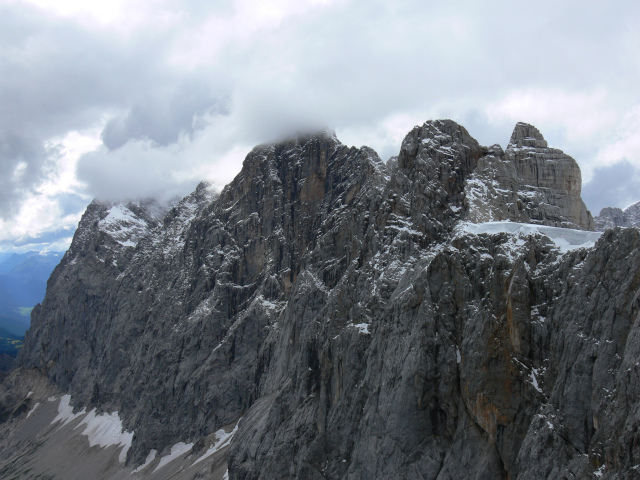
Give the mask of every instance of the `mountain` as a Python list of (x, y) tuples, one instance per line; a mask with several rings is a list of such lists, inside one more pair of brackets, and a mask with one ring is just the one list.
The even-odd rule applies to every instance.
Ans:
[(253, 148), (236, 178), (217, 195), (204, 183), (172, 208), (162, 207), (151, 201), (110, 204), (95, 201), (87, 208), (70, 247), (51, 276), (44, 301), (35, 310), (16, 369), (4, 377), (0, 392), (0, 475), (56, 475), (62, 478), (367, 479), (371, 478), (446, 479), (635, 478), (639, 464), (640, 370), (640, 230), (618, 228), (598, 233), (580, 197), (581, 176), (574, 159), (550, 147), (534, 126), (518, 123), (506, 148), (481, 146), (457, 123), (440, 119), (415, 127), (404, 139), (398, 156), (385, 164), (371, 148), (347, 148), (329, 131)]
[(45, 295), (47, 281), (51, 273), (62, 257), (62, 253), (56, 252), (39, 253), (34, 251), (25, 253), (15, 253), (5, 258), (0, 264), (0, 326), (15, 335), (22, 336), (28, 328), (31, 309), (38, 303), (42, 301)]
[(610, 228), (621, 227), (640, 227), (640, 202), (631, 205), (623, 210), (616, 207), (607, 207), (602, 209), (600, 213), (595, 219), (595, 226), (597, 230), (603, 231)]

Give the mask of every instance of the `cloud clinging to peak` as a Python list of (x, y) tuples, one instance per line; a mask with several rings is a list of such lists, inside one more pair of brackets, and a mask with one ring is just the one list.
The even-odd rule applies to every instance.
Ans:
[[(403, 136), (413, 125), (431, 118), (451, 118), (463, 124), (482, 144), (506, 143), (517, 120), (535, 124), (550, 143), (576, 158), (590, 183), (615, 165), (640, 166), (640, 133), (636, 127), (639, 109), (640, 37), (635, 20), (640, 16), (640, 4), (627, 0), (585, 6), (577, 1), (536, 3), (534, 14), (507, 1), (418, 2), (403, 0), (393, 2), (350, 0), (273, 1), (239, 0), (209, 3), (167, 0), (102, 3), (4, 0), (0, 5), (0, 188), (0, 239), (17, 239), (78, 219), (60, 206), (55, 214), (49, 207), (68, 195), (121, 198), (154, 194), (184, 194), (204, 177), (223, 185), (232, 178), (249, 148), (299, 129), (333, 127), (344, 142), (358, 146), (368, 143), (385, 159), (397, 152)], [(74, 150), (72, 138), (86, 138), (85, 147)], [(42, 187), (56, 177), (60, 188)]]

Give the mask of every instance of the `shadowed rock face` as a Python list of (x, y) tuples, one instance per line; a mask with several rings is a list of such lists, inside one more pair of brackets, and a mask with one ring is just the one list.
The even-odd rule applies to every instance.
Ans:
[(640, 235), (636, 229), (617, 229), (605, 233), (594, 248), (560, 252), (549, 238), (540, 235), (470, 234), (455, 228), (462, 221), (510, 220), (589, 229), (592, 221), (580, 198), (580, 172), (573, 159), (549, 147), (535, 127), (518, 123), (507, 149), (481, 147), (462, 126), (448, 120), (427, 122), (408, 133), (397, 159), (386, 166), (370, 148), (346, 148), (329, 132), (253, 149), (237, 178), (217, 196), (204, 185), (163, 214), (152, 203), (112, 206), (94, 202), (86, 211), (69, 251), (50, 279), (46, 300), (35, 311), (20, 361), (22, 368), (37, 367), (80, 405), (118, 411), (127, 430), (135, 432), (128, 461), (140, 465), (151, 449), (160, 451), (179, 442), (192, 443), (242, 418), (228, 453), (229, 478), (337, 478), (478, 479), (589, 478), (597, 470), (630, 479), (640, 461), (637, 437), (639, 350)]

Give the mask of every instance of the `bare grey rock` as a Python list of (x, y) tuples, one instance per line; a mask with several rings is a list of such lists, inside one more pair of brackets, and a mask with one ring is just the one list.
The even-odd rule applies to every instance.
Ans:
[(590, 230), (594, 229), (593, 220), (580, 196), (582, 183), (580, 170), (575, 160), (557, 149), (549, 148), (541, 133), (533, 126), (518, 122), (513, 132), (507, 149), (503, 152), (499, 146), (492, 146), (483, 158), (474, 174), (467, 182), (465, 190), (467, 194), (469, 206), (468, 219), (473, 222), (497, 221), (506, 220), (546, 225)]
[(598, 216), (594, 218), (596, 230), (603, 231), (611, 228), (620, 227), (636, 227), (640, 228), (640, 202), (637, 202), (624, 209), (625, 210), (615, 207), (609, 207), (603, 208)]
[[(146, 207), (94, 204), (88, 207), (69, 251), (52, 275), (44, 303), (35, 310), (18, 368), (35, 368), (72, 397), (75, 406), (118, 412), (126, 430), (135, 432), (125, 469), (141, 466), (153, 448), (165, 457), (178, 442), (193, 444), (193, 456), (203, 454), (215, 430), (238, 423), (226, 457), (231, 479), (461, 479), (596, 478), (633, 478), (640, 463), (638, 384), (640, 289), (640, 231), (619, 228), (603, 233), (594, 248), (559, 249), (552, 234), (474, 233), (459, 228), (464, 221), (508, 220), (590, 230), (592, 221), (580, 198), (580, 173), (573, 159), (548, 146), (536, 128), (518, 123), (507, 149), (480, 146), (460, 124), (448, 120), (427, 122), (408, 133), (397, 159), (385, 165), (370, 148), (346, 148), (329, 132), (256, 147), (246, 158), (239, 176), (217, 196), (203, 185), (161, 216)], [(104, 222), (126, 207), (127, 223)]]

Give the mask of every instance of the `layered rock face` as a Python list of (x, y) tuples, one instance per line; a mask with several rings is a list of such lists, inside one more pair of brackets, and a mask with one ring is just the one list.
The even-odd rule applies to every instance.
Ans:
[(523, 123), (517, 123), (505, 152), (497, 145), (491, 147), (474, 174), (467, 182), (466, 191), (469, 202), (469, 221), (476, 222), (508, 220), (570, 228), (593, 230), (594, 226), (593, 220), (580, 196), (582, 183), (580, 170), (575, 160), (557, 149), (549, 148), (541, 133), (533, 126)]
[(613, 207), (609, 207), (603, 208), (598, 216), (594, 218), (595, 226), (595, 230), (604, 231), (611, 228), (620, 227), (640, 227), (640, 201), (624, 209)]
[(37, 368), (71, 395), (75, 405), (118, 411), (128, 431), (135, 431), (127, 462), (140, 466), (152, 448), (162, 453), (179, 442), (193, 443), (194, 454), (205, 447), (201, 440), (224, 425), (239, 423), (228, 454), (228, 474), (231, 479), (507, 478), (634, 478), (640, 459), (638, 387), (640, 338), (640, 232), (632, 228), (607, 231), (593, 248), (558, 248), (555, 234), (469, 233), (465, 221), (509, 220), (556, 227), (592, 228), (592, 220), (580, 198), (580, 173), (573, 159), (549, 147), (534, 127), (518, 123), (507, 149), (481, 147), (464, 128), (451, 121), (430, 121), (408, 133), (396, 161), (385, 165), (370, 148), (347, 148), (329, 132), (253, 149), (236, 179), (217, 196), (204, 185), (164, 214), (152, 203), (113, 206), (94, 203), (88, 208), (69, 251), (50, 279), (46, 299), (35, 312), (19, 361), (22, 369)]
[(140, 440), (132, 451), (143, 459), (151, 448), (160, 449), (177, 437), (193, 438), (235, 421), (256, 400), (256, 379), (268, 365), (258, 362), (257, 353), (302, 271), (305, 255), (320, 238), (318, 231), (330, 231), (323, 247), (328, 258), (337, 259), (327, 270), (327, 283), (335, 282), (358, 248), (359, 233), (342, 228), (346, 218), (361, 215), (368, 207), (359, 193), (366, 185), (380, 183), (386, 167), (371, 149), (347, 149), (330, 134), (277, 145), (257, 147), (246, 159), (242, 172), (216, 199), (203, 185), (171, 210), (158, 225), (145, 223), (149, 210), (92, 203), (85, 214), (70, 248), (49, 281), (48, 296), (36, 311), (22, 362), (44, 369), (57, 385), (69, 390), (81, 404), (99, 405), (121, 411), (130, 429), (134, 429)]

